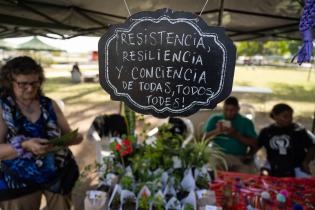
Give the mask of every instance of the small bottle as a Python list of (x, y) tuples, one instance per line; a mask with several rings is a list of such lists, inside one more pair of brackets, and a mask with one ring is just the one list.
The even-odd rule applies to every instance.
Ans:
[(224, 185), (223, 190), (223, 209), (230, 210), (234, 209), (233, 208), (233, 201), (232, 186), (232, 182), (230, 181), (228, 181), (227, 184)]

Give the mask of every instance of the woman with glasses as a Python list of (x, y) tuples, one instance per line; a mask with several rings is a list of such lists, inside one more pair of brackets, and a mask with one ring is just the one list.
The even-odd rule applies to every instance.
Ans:
[(48, 141), (72, 131), (65, 117), (55, 101), (45, 96), (42, 91), (42, 85), (45, 79), (42, 67), (31, 58), (26, 56), (20, 56), (9, 61), (1, 68), (0, 75), (1, 90), (0, 101), (0, 159), (1, 163), (0, 170), (0, 207), (4, 210), (39, 210), (40, 206), (41, 196), (44, 195), (47, 201), (47, 209), (52, 210), (66, 210), (71, 208), (71, 201), (70, 196), (72, 188), (78, 177), (78, 168), (71, 152), (67, 146), (78, 144), (82, 141), (82, 136), (79, 134), (71, 140), (63, 147), (54, 147)]

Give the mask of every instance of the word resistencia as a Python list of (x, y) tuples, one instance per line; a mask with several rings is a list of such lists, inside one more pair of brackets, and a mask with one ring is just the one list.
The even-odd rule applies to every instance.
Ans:
[(174, 32), (158, 31), (160, 32), (140, 33), (142, 32), (136, 33), (125, 33), (127, 32), (117, 33), (116, 36), (117, 40), (119, 41), (121, 45), (133, 46), (137, 46), (146, 45), (155, 46), (159, 45), (161, 46), (165, 45), (176, 46), (189, 47), (193, 46), (197, 49), (201, 48), (205, 50), (209, 50), (209, 46), (206, 45), (203, 37), (196, 33), (190, 34), (186, 34), (184, 33), (178, 34)]

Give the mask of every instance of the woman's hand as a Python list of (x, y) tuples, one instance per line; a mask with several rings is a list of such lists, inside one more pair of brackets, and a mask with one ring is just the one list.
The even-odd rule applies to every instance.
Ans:
[(45, 154), (51, 150), (53, 146), (47, 144), (48, 140), (39, 138), (32, 138), (32, 139), (24, 141), (22, 144), (22, 148), (34, 154), (35, 155), (41, 155)]
[(70, 142), (69, 146), (74, 145), (80, 144), (82, 142), (83, 138), (82, 134), (78, 133), (76, 137)]

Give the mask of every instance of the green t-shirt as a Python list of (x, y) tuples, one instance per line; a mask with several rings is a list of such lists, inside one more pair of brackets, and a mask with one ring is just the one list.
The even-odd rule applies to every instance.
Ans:
[[(214, 143), (222, 148), (225, 153), (235, 155), (245, 155), (247, 150), (247, 146), (242, 143), (238, 140), (233, 138), (226, 135), (221, 134), (221, 135), (216, 136), (213, 141)], [(247, 137), (256, 138), (257, 138), (257, 134), (255, 130), (254, 125), (251, 120), (237, 113), (236, 117), (231, 120), (231, 126), (235, 129), (242, 135)], [(216, 127), (217, 122), (224, 119), (224, 115), (222, 114), (218, 114), (211, 116), (208, 121), (204, 128), (204, 132), (209, 132), (215, 129)]]

